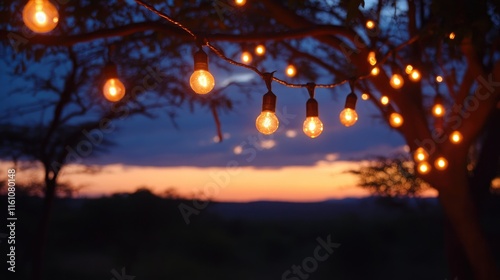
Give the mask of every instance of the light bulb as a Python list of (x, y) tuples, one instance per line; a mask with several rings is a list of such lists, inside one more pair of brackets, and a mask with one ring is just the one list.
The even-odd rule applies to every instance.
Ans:
[(279, 125), (279, 121), (274, 112), (267, 110), (266, 111), (262, 111), (261, 114), (257, 117), (256, 122), (256, 127), (259, 132), (266, 135), (269, 135), (273, 133), (278, 129)]
[(389, 121), (391, 126), (395, 128), (400, 127), (403, 123), (404, 121), (402, 116), (398, 113), (395, 112), (390, 114), (390, 118)]
[(246, 64), (251, 63), (252, 59), (252, 55), (249, 52), (245, 51), (241, 54), (241, 61)]
[(234, 1), (237, 6), (242, 6), (246, 4), (246, 0), (236, 0)]
[(427, 152), (424, 148), (420, 147), (416, 149), (414, 153), (414, 159), (417, 163), (418, 162), (426, 161), (428, 157), (428, 153)]
[(411, 74), (412, 70), (413, 70), (413, 66), (409, 64), (409, 65), (406, 66), (405, 71), (406, 74)]
[(448, 166), (448, 161), (443, 157), (439, 157), (435, 160), (434, 165), (437, 170), (445, 170)]
[(436, 76), (436, 82), (441, 83), (443, 81), (443, 77), (441, 76)]
[(381, 104), (385, 106), (389, 104), (389, 98), (386, 96), (382, 96), (380, 99)]
[(461, 143), (461, 142), (463, 138), (462, 134), (458, 131), (454, 131), (450, 134), (449, 138), (451, 143), (452, 142), (453, 144), (457, 144)]
[(200, 48), (194, 55), (194, 71), (190, 78), (190, 85), (194, 92), (198, 94), (206, 94), (210, 92), (214, 88), (215, 84), (215, 80), (212, 74), (208, 70), (208, 57), (206, 53)]
[(390, 80), (390, 85), (395, 89), (399, 89), (404, 85), (404, 81), (402, 76), (398, 74), (393, 74)]
[(368, 55), (367, 61), (368, 59), (369, 64), (373, 66), (374, 65), (377, 63), (376, 57), (376, 53), (374, 51), (370, 51)]
[(416, 69), (413, 69), (409, 75), (410, 80), (416, 82), (420, 80), (421, 76), (420, 72)]
[(340, 121), (344, 126), (349, 127), (353, 125), (357, 122), (358, 118), (358, 115), (356, 111), (350, 108), (346, 108), (342, 110), (339, 116), (340, 120)]
[(314, 116), (312, 117), (307, 117), (304, 122), (303, 125), (303, 131), (307, 136), (311, 138), (315, 138), (317, 137), (322, 133), (323, 129), (323, 124), (319, 118), (320, 117)]
[(431, 171), (431, 167), (429, 163), (424, 161), (422, 162), (420, 162), (417, 166), (417, 171), (421, 174), (426, 174), (430, 172)]
[(296, 69), (294, 65), (293, 64), (289, 64), (286, 69), (286, 72), (287, 76), (292, 77), (294, 77), (296, 74)]
[(376, 76), (380, 73), (380, 69), (378, 67), (374, 67), (373, 69), (372, 67), (371, 74), (372, 76)]
[(445, 112), (445, 110), (442, 104), (435, 104), (432, 109), (432, 114), (436, 117), (440, 117), (444, 116)]
[(371, 29), (375, 28), (375, 22), (371, 20), (368, 20), (366, 23), (366, 28)]
[(52, 31), (56, 27), (59, 20), (59, 16), (57, 8), (48, 0), (30, 0), (25, 6), (23, 10), (23, 20), (25, 24), (28, 28), (34, 32), (39, 33), (46, 33)]
[(455, 33), (453, 32), (452, 31), (449, 35), (449, 39), (453, 40), (455, 37)]
[(365, 93), (364, 92), (361, 96), (362, 99), (364, 100), (368, 100), (370, 98), (369, 94)]
[(263, 45), (258, 45), (257, 47), (256, 45), (255, 52), (256, 54), (260, 56), (264, 55), (266, 51), (265, 46)]
[(201, 70), (198, 70), (194, 71), (190, 78), (190, 85), (193, 90), (198, 94), (206, 94), (210, 92), (214, 87), (215, 85), (215, 81), (213, 76), (209, 71)]
[(126, 89), (122, 82), (119, 79), (115, 78), (111, 78), (106, 81), (106, 82), (103, 87), (103, 91), (104, 97), (108, 100), (112, 102), (116, 102), (120, 100), (124, 97)]

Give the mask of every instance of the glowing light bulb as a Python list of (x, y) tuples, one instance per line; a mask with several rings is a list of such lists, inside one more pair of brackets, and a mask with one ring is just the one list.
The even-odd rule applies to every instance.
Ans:
[(421, 75), (419, 71), (417, 69), (413, 69), (409, 75), (410, 80), (416, 82), (420, 80), (421, 79)]
[(206, 94), (210, 92), (214, 87), (215, 85), (215, 81), (213, 76), (209, 71), (201, 70), (197, 70), (195, 71), (194, 71), (190, 78), (190, 85), (193, 90), (194, 91), (198, 94)]
[(246, 64), (251, 63), (252, 59), (252, 55), (249, 52), (245, 51), (241, 54), (241, 61)]
[(417, 166), (417, 171), (421, 174), (426, 174), (430, 172), (431, 171), (431, 167), (429, 163), (424, 161), (422, 162), (420, 162)]
[(373, 69), (372, 67), (371, 74), (373, 76), (377, 76), (380, 72), (380, 71), (379, 67), (374, 67)]
[(436, 80), (439, 84), (440, 83), (443, 81), (443, 77), (441, 76), (436, 76)]
[(445, 111), (444, 107), (440, 104), (435, 104), (432, 109), (432, 112), (435, 117), (442, 117), (444, 115)]
[(425, 161), (428, 159), (428, 154), (426, 150), (421, 147), (420, 147), (416, 149), (414, 153), (414, 159), (416, 162), (420, 162)]
[(374, 65), (377, 63), (376, 54), (374, 51), (370, 51), (368, 55), (367, 61), (368, 59), (369, 64), (373, 66)]
[(405, 73), (407, 74), (411, 74), (412, 70), (413, 70), (413, 66), (411, 65), (407, 65), (405, 69)]
[(303, 125), (303, 131), (307, 136), (311, 138), (315, 138), (319, 136), (322, 133), (323, 129), (323, 124), (317, 115), (316, 117), (307, 117), (304, 122)]
[(385, 106), (388, 105), (390, 100), (389, 99), (387, 96), (382, 96), (380, 100), (381, 104)]
[(437, 170), (445, 170), (448, 166), (448, 161), (443, 157), (439, 157), (435, 160), (434, 165)]
[(256, 45), (255, 52), (256, 54), (260, 56), (264, 55), (266, 51), (265, 46), (263, 45), (258, 45), (257, 47)]
[(390, 85), (395, 89), (399, 89), (404, 85), (404, 81), (402, 76), (399, 74), (393, 74), (390, 80)]
[(339, 116), (340, 120), (340, 121), (344, 126), (349, 127), (353, 125), (357, 122), (358, 118), (358, 115), (356, 111), (352, 109), (348, 108), (346, 108), (342, 110)]
[(374, 21), (370, 20), (369, 19), (366, 23), (366, 28), (371, 29), (375, 28), (375, 24), (376, 25)]
[(125, 87), (121, 81), (119, 79), (115, 78), (111, 78), (106, 81), (106, 82), (103, 87), (103, 91), (104, 97), (108, 100), (112, 102), (116, 102), (120, 100), (124, 97), (126, 91)]
[(453, 144), (457, 144), (461, 143), (461, 142), (463, 138), (462, 134), (458, 131), (454, 131), (450, 134), (449, 138), (451, 143), (452, 142)]
[(400, 127), (403, 123), (404, 122), (403, 117), (398, 113), (394, 112), (390, 114), (390, 116), (389, 121), (391, 126), (395, 128)]
[(455, 37), (455, 33), (453, 32), (452, 31), (449, 35), (449, 39), (453, 40)]
[(190, 78), (190, 85), (194, 92), (198, 94), (206, 94), (210, 92), (214, 88), (215, 84), (215, 80), (212, 74), (208, 70), (208, 57), (206, 53), (200, 48), (194, 55), (194, 71)]
[(246, 4), (246, 0), (236, 0), (234, 1), (237, 6), (242, 6)]
[(279, 121), (274, 112), (267, 110), (266, 111), (262, 111), (261, 114), (257, 117), (256, 122), (256, 127), (259, 132), (266, 135), (269, 135), (273, 133), (278, 129), (279, 125)]
[(34, 32), (39, 33), (46, 33), (52, 31), (56, 27), (59, 20), (59, 16), (57, 8), (48, 0), (30, 0), (23, 9), (23, 20), (25, 24), (28, 28)]
[(286, 69), (286, 72), (287, 76), (292, 77), (294, 77), (296, 74), (296, 69), (294, 65), (290, 64), (289, 64)]
[(365, 93), (364, 92), (361, 96), (362, 99), (364, 100), (368, 100), (370, 98), (369, 94)]

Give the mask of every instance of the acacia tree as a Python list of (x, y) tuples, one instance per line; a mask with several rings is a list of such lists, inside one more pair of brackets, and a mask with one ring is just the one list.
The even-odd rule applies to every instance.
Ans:
[[(0, 37), (6, 49), (10, 41), (17, 48), (24, 47), (22, 54), (13, 58), (25, 76), (29, 69), (26, 65), (34, 59), (65, 59), (61, 53), (74, 54), (79, 61), (73, 65), (87, 63), (99, 68), (105, 65), (101, 55), (114, 43), (120, 61), (129, 71), (126, 77), (129, 81), (136, 79), (145, 62), (156, 62), (160, 56), (170, 63), (163, 73), (176, 70), (177, 77), (192, 71), (190, 53), (195, 41), (199, 44), (213, 43), (223, 50), (219, 55), (233, 58), (241, 50), (265, 42), (269, 55), (253, 62), (257, 69), (276, 69), (275, 62), (293, 60), (300, 72), (299, 78), (313, 81), (326, 75), (334, 85), (349, 81), (355, 82), (354, 92), (366, 92), (389, 125), (390, 114), (397, 110), (404, 120), (403, 124), (395, 129), (403, 136), (412, 153), (421, 147), (427, 150), (428, 162), (432, 164), (439, 157), (445, 157), (449, 163), (446, 170), (431, 169), (428, 173), (418, 175), (439, 192), (439, 197), (450, 226), (450, 237), (459, 247), (458, 254), (465, 265), (452, 266), (453, 277), (466, 278), (468, 272), (462, 268), (470, 267), (475, 279), (498, 279), (497, 270), (478, 222), (475, 199), (487, 193), (498, 164), (499, 152), (498, 141), (500, 64), (498, 60), (498, 1), (432, 1), (428, 0), (408, 1), (379, 1), (369, 5), (363, 1), (280, 1), (268, 0), (252, 1), (241, 7), (230, 2), (218, 1), (147, 1), (156, 8), (180, 22), (195, 34), (196, 40), (177, 25), (164, 21), (139, 6), (120, 1), (97, 5), (80, 1), (73, 1), (59, 5), (61, 20), (57, 29), (46, 35), (23, 36), (19, 3), (2, 5), (2, 19), (10, 19), (1, 25)], [(170, 101), (167, 105), (178, 104), (179, 100), (201, 100), (184, 92), (186, 81), (169, 78), (168, 89), (162, 91)], [(403, 71), (408, 63), (417, 67), (422, 77), (419, 81), (411, 82), (406, 78), (401, 89), (390, 87), (389, 79), (394, 72)], [(436, 120), (429, 113), (435, 95), (439, 92), (448, 110), (445, 116)], [(68, 79), (92, 89), (97, 73), (85, 78)], [(459, 130), (464, 137), (458, 145), (448, 141), (449, 132)], [(59, 103), (74, 99), (78, 105), (77, 90), (72, 90), (60, 96)], [(141, 98), (133, 96), (116, 107), (142, 104)], [(469, 151), (472, 146), (479, 147), (479, 154), (472, 162)], [(213, 64), (224, 69), (227, 60), (210, 59)], [(387, 107), (378, 101), (381, 95), (388, 96), (390, 103)], [(50, 125), (44, 129), (44, 135), (54, 135), (56, 130)], [(51, 104), (56, 119), (61, 108), (57, 104)], [(51, 138), (46, 136), (41, 148), (47, 148)], [(376, 64), (366, 59), (373, 50)], [(96, 103), (96, 97), (87, 95), (84, 100)], [(375, 28), (364, 27), (367, 20), (372, 20)], [(435, 84), (436, 75), (442, 76), (443, 83)], [(89, 55), (96, 49), (93, 56), (83, 60), (79, 55)], [(371, 75), (373, 67), (378, 67), (379, 75)], [(102, 103), (100, 107), (105, 112), (114, 112), (108, 107), (102, 108)], [(54, 171), (49, 169), (48, 176), (54, 178)], [(62, 122), (55, 128), (63, 128)]]

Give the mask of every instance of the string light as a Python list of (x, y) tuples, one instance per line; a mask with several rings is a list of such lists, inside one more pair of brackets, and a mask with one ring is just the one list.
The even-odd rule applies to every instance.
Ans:
[(445, 109), (443, 105), (443, 100), (442, 96), (438, 93), (435, 97), (434, 100), (434, 104), (432, 108), (432, 114), (436, 117), (443, 117), (445, 113)]
[(380, 72), (380, 71), (379, 67), (374, 67), (373, 69), (372, 67), (371, 74), (373, 76), (377, 76)]
[(364, 92), (361, 96), (362, 100), (368, 100), (370, 98), (369, 94), (365, 93)]
[(246, 0), (236, 0), (234, 1), (237, 6), (244, 6), (246, 4)]
[(203, 51), (201, 47), (194, 55), (194, 71), (190, 78), (190, 85), (194, 92), (198, 94), (206, 94), (210, 92), (214, 88), (215, 84), (215, 80), (212, 74), (208, 70), (208, 58), (207, 54)]
[(421, 162), (417, 165), (417, 171), (421, 174), (426, 174), (430, 172), (431, 171), (431, 167), (429, 163), (425, 161)]
[(374, 21), (370, 20), (369, 20), (367, 21), (366, 22), (366, 27), (367, 29), (371, 29), (375, 28), (376, 25)]
[(441, 76), (436, 76), (436, 82), (441, 83), (443, 81), (443, 77)]
[(445, 170), (448, 166), (448, 161), (443, 157), (439, 157), (435, 160), (434, 165), (437, 170)]
[(287, 76), (292, 77), (294, 77), (295, 76), (297, 71), (296, 70), (295, 66), (293, 64), (289, 64), (286, 69), (286, 72)]
[(352, 92), (347, 96), (344, 109), (341, 112), (339, 116), (340, 121), (344, 126), (349, 127), (353, 125), (357, 122), (358, 118), (358, 115), (355, 109), (357, 98), (357, 96)]
[(264, 77), (268, 91), (263, 97), (263, 100), (261, 113), (256, 119), (256, 127), (259, 132), (266, 135), (269, 135), (273, 133), (278, 129), (279, 125), (279, 121), (275, 113), (276, 103), (277, 98), (275, 94), (271, 90), (272, 73), (265, 73)]
[(421, 75), (419, 71), (417, 69), (413, 69), (409, 75), (410, 80), (416, 82), (417, 82), (421, 79)]
[(388, 97), (384, 95), (385, 96), (382, 96), (380, 100), (381, 104), (385, 106), (389, 104), (389, 100), (390, 101)]
[(322, 133), (323, 129), (323, 124), (319, 118), (318, 102), (314, 98), (314, 92), (315, 84), (309, 83), (307, 88), (309, 92), (310, 97), (306, 104), (306, 118), (303, 124), (303, 131), (308, 137), (312, 138), (316, 138)]
[(104, 75), (106, 79), (103, 88), (103, 94), (106, 99), (111, 102), (117, 102), (121, 100), (125, 95), (126, 89), (123, 83), (119, 80), (117, 70), (117, 66), (113, 63), (110, 62), (105, 66), (104, 71)]
[(454, 131), (450, 134), (449, 138), (451, 143), (456, 144), (457, 144), (461, 143), (463, 138), (462, 134), (458, 131)]
[(257, 45), (255, 49), (255, 53), (260, 56), (264, 55), (266, 51), (265, 46), (263, 45)]
[(403, 118), (399, 113), (394, 112), (390, 114), (389, 121), (391, 126), (395, 128), (401, 127), (404, 121)]
[(376, 54), (374, 51), (370, 51), (368, 55), (367, 62), (368, 60), (369, 64), (373, 66), (374, 65), (377, 63)]
[(429, 155), (425, 149), (421, 147), (420, 147), (416, 149), (413, 156), (415, 161), (418, 162), (426, 161), (427, 160)]
[(449, 39), (451, 40), (455, 39), (455, 33), (453, 32), (452, 31), (449, 35)]
[(404, 86), (404, 81), (402, 76), (400, 74), (394, 73), (391, 77), (390, 81), (390, 85), (395, 89), (399, 89)]
[(405, 73), (407, 74), (411, 74), (411, 73), (413, 70), (413, 66), (409, 64), (409, 66), (408, 64), (405, 68)]
[(243, 52), (242, 52), (241, 56), (241, 60), (242, 62), (247, 64), (251, 63), (252, 59), (252, 56), (250, 52), (246, 51), (245, 51)]
[(52, 31), (57, 25), (59, 20), (59, 16), (57, 8), (48, 0), (31, 0), (24, 6), (22, 14), (23, 16), (23, 21), (28, 28), (34, 32), (39, 33), (46, 33)]

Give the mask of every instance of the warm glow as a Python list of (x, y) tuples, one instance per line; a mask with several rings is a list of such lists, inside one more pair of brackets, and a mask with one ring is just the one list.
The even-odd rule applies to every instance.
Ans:
[(358, 118), (358, 116), (357, 112), (353, 109), (349, 108), (344, 108), (346, 109), (342, 110), (339, 116), (340, 121), (344, 126), (349, 127), (353, 125), (357, 122)]
[(286, 68), (286, 72), (287, 76), (292, 77), (294, 77), (296, 74), (296, 69), (294, 65), (291, 64)]
[(198, 70), (194, 71), (190, 78), (190, 85), (194, 92), (198, 94), (206, 94), (210, 92), (214, 87), (215, 85), (215, 81), (213, 76), (209, 71), (203, 70)]
[(320, 117), (307, 117), (303, 124), (303, 130), (306, 135), (311, 138), (315, 138), (319, 136), (322, 133), (323, 129), (323, 124), (319, 118)]
[(396, 112), (392, 113), (391, 113), (389, 121), (391, 126), (395, 128), (400, 127), (403, 123), (403, 117), (398, 113), (394, 113)]
[(252, 55), (248, 52), (246, 51), (244, 51), (241, 56), (241, 61), (244, 63), (251, 63), (252, 59)]
[(417, 171), (421, 174), (426, 174), (430, 172), (431, 171), (431, 167), (429, 163), (424, 161), (425, 162), (420, 162), (417, 167)]
[(235, 0), (235, 4), (238, 6), (242, 6), (246, 4), (246, 0)]
[(122, 82), (119, 79), (113, 78), (107, 80), (103, 87), (103, 91), (104, 97), (108, 100), (112, 102), (116, 102), (120, 100), (124, 97), (126, 89)]
[(417, 163), (418, 162), (426, 161), (428, 157), (428, 153), (421, 147), (420, 147), (416, 149), (414, 153), (414, 159)]
[(375, 28), (375, 22), (371, 20), (368, 20), (366, 23), (366, 28), (371, 29)]
[(260, 56), (264, 55), (266, 51), (265, 46), (263, 45), (258, 45), (257, 47), (256, 45), (255, 52), (256, 54)]
[(462, 140), (463, 138), (462, 134), (458, 131), (454, 131), (449, 135), (451, 136), (449, 138), (451, 142), (455, 144), (459, 144)]
[(279, 125), (279, 121), (274, 112), (268, 111), (267, 110), (262, 112), (261, 113), (257, 118), (256, 121), (256, 127), (259, 132), (263, 134), (268, 135), (273, 133), (278, 129)]
[(374, 51), (370, 51), (368, 55), (368, 58), (367, 59), (371, 66), (375, 65), (377, 63), (376, 56), (375, 52)]
[(455, 37), (455, 33), (453, 32), (452, 31), (449, 35), (449, 39), (453, 40)]
[(411, 74), (412, 70), (413, 70), (413, 66), (411, 65), (407, 65), (405, 69), (405, 73), (407, 74)]
[(445, 112), (445, 110), (442, 104), (435, 104), (432, 109), (432, 114), (436, 117), (440, 117), (444, 116)]
[(436, 80), (439, 84), (440, 83), (443, 81), (443, 77), (441, 76), (436, 76)]
[(389, 98), (386, 96), (382, 96), (380, 100), (381, 104), (384, 105), (388, 105), (389, 103)]
[(416, 69), (414, 69), (410, 72), (412, 73), (409, 75), (410, 80), (416, 82), (420, 80), (421, 76), (420, 72)]
[(380, 73), (380, 69), (378, 67), (374, 67), (373, 69), (372, 67), (371, 74), (371, 75), (376, 76)]
[(361, 96), (362, 100), (368, 100), (370, 98), (369, 94), (365, 93), (364, 92)]
[(47, 0), (30, 0), (25, 6), (23, 10), (23, 20), (25, 24), (28, 28), (34, 32), (39, 33), (46, 33), (52, 31), (57, 25), (59, 19), (59, 15), (56, 7), (52, 3)]
[(434, 165), (437, 170), (445, 170), (448, 166), (448, 161), (443, 157), (438, 157), (435, 161)]
[(395, 89), (399, 89), (404, 85), (404, 81), (402, 76), (398, 74), (393, 74), (390, 80), (390, 85)]

